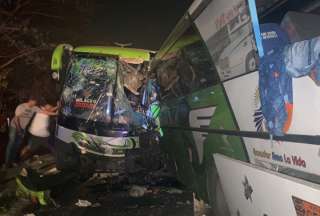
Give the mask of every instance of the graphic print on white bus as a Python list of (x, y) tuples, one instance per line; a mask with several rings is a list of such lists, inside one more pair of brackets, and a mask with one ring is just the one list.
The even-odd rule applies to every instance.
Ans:
[[(278, 166), (287, 167), (305, 172), (320, 175), (320, 170), (319, 163), (320, 161), (318, 145), (287, 142), (273, 142), (267, 140), (252, 138), (244, 138), (245, 144), (251, 163), (262, 165), (263, 164), (280, 165)], [(315, 85), (309, 77), (304, 77), (293, 80), (293, 99), (294, 105), (292, 122), (288, 134), (294, 134), (317, 135), (320, 133), (320, 124), (310, 124), (310, 119), (320, 119), (320, 111), (318, 107), (320, 106), (320, 88)], [(257, 131), (256, 122), (253, 117), (257, 110), (256, 96), (258, 79), (258, 71), (223, 83), (225, 88), (239, 126), (241, 131)], [(238, 96), (241, 91), (241, 97)]]
[(252, 32), (248, 7), (246, 1), (242, 0), (232, 0), (228, 1), (222, 0), (216, 0), (211, 2), (201, 15), (197, 19), (195, 23), (210, 52), (212, 58), (215, 63), (221, 80), (225, 80), (248, 72), (254, 71), (257, 67), (257, 61), (256, 48)]
[[(189, 119), (190, 127), (199, 128), (209, 128), (210, 123), (216, 109), (216, 107), (207, 107), (205, 108), (195, 109), (190, 111), (189, 115)], [(202, 163), (203, 159), (203, 144), (208, 134), (209, 133), (201, 132), (192, 131), (195, 142), (198, 155), (200, 164)]]

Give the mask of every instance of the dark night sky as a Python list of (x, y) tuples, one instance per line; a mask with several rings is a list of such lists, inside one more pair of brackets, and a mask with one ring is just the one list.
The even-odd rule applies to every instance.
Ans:
[[(150, 49), (155, 50), (159, 49), (161, 45), (190, 5), (193, 0), (89, 0), (52, 0), (48, 1), (33, 0), (19, 13), (17, 13), (12, 25), (19, 25), (26, 17), (28, 21), (28, 29), (37, 30), (33, 37), (24, 35), (19, 39), (21, 43), (30, 46), (38, 46), (31, 39), (39, 41), (36, 37), (41, 36), (44, 44), (57, 45), (57, 44), (66, 43), (76, 46), (83, 45), (113, 45), (113, 42), (119, 42), (123, 43), (132, 42), (132, 47)], [(15, 70), (8, 75), (9, 85), (8, 89), (23, 92), (35, 83), (43, 83), (48, 80), (49, 73), (45, 73), (40, 69), (28, 63), (26, 64), (22, 58), (21, 61), (16, 61), (11, 65)], [(44, 58), (41, 64), (47, 67), (50, 65), (52, 49), (41, 52), (40, 56)], [(21, 14), (24, 12), (39, 12), (47, 16), (39, 15), (26, 16)], [(9, 43), (9, 47), (2, 48), (19, 53), (18, 47), (13, 47)], [(25, 70), (25, 74), (20, 72)], [(48, 92), (51, 92), (48, 86)]]
[(97, 44), (104, 44), (107, 42), (121, 42), (123, 43), (132, 42), (134, 47), (152, 49), (158, 49), (192, 2), (192, 0), (141, 0), (132, 1), (134, 0), (97, 0), (94, 17), (91, 24), (89, 25), (91, 36)]

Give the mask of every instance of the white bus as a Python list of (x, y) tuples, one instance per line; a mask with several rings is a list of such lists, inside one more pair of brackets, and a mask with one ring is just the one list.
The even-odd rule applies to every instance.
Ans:
[[(248, 12), (248, 1), (238, 0), (196, 0), (165, 42), (155, 58), (153, 69), (157, 75), (164, 97), (161, 103), (161, 123), (164, 130), (162, 141), (163, 148), (173, 160), (180, 181), (195, 192), (197, 198), (203, 200), (211, 205), (216, 215), (253, 216), (263, 216), (320, 215), (320, 123), (320, 89), (310, 75), (292, 79), (293, 106), (291, 124), (283, 136), (271, 136), (267, 130), (265, 118), (260, 110), (261, 106), (259, 94), (259, 77), (256, 42), (251, 26), (251, 20)], [(257, 0), (256, 4), (260, 23), (274, 22), (280, 24), (285, 15), (289, 10), (319, 14), (320, 8), (319, 1), (279, 1)], [(300, 19), (298, 24), (292, 18), (288, 29), (299, 31), (296, 25), (300, 25), (304, 32), (312, 32), (311, 37), (318, 36), (314, 28), (318, 28), (316, 18), (306, 21)], [(191, 36), (200, 40), (185, 40)], [(308, 17), (307, 13), (299, 17)], [(163, 80), (171, 85), (166, 85)]]

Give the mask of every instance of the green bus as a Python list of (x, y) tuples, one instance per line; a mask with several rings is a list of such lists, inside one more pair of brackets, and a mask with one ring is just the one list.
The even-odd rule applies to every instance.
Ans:
[[(142, 144), (145, 153), (141, 155), (154, 158), (150, 152), (145, 152), (149, 145), (157, 145), (156, 139), (150, 139), (155, 133), (159, 134), (159, 128), (157, 124), (159, 110), (157, 89), (152, 80), (148, 75), (153, 51), (123, 47), (93, 46), (82, 46), (73, 48), (71, 45), (61, 44), (54, 50), (51, 67), (53, 72), (53, 77), (58, 80), (61, 98), (57, 123), (55, 148), (57, 153), (57, 164), (59, 169), (72, 169), (87, 170), (90, 174), (97, 170), (105, 171), (126, 172), (127, 167), (134, 167), (135, 156), (140, 154), (139, 150)], [(132, 152), (129, 157), (127, 152)]]

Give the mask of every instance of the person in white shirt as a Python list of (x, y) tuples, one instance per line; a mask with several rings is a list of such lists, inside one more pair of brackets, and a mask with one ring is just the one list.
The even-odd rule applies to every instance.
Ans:
[(50, 116), (54, 116), (58, 114), (57, 113), (58, 106), (55, 107), (49, 104), (45, 104), (47, 105), (41, 107), (40, 109), (41, 110), (36, 113), (30, 126), (28, 131), (31, 135), (30, 140), (31, 138), (31, 142), (22, 150), (21, 155), (21, 159), (24, 160), (26, 159), (32, 154), (40, 148), (42, 147), (48, 149), (48, 143), (50, 135), (49, 124), (50, 126)]
[(24, 135), (25, 137), (25, 132), (26, 128), (34, 114), (35, 113), (41, 109), (35, 105), (37, 105), (37, 100), (32, 96), (31, 96), (28, 101), (17, 106), (14, 117), (11, 121), (9, 129), (9, 141), (6, 148), (6, 155), (5, 162), (6, 166), (10, 166), (16, 161), (19, 154), (18, 153), (19, 149), (21, 146)]

